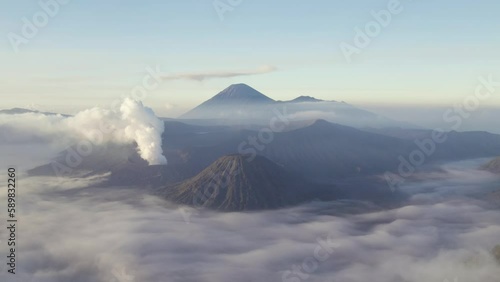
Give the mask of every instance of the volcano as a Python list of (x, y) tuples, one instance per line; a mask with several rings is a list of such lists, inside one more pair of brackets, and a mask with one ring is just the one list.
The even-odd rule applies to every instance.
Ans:
[(262, 156), (258, 156), (250, 161), (247, 155), (234, 154), (221, 157), (197, 175), (180, 183), (160, 189), (159, 194), (177, 203), (219, 210), (232, 211), (267, 209), (273, 209), (292, 205), (320, 197), (325, 193), (325, 188), (322, 188), (286, 171), (283, 167)]
[(200, 105), (200, 106), (204, 106), (223, 103), (224, 104), (236, 103), (240, 104), (251, 103), (270, 103), (275, 101), (270, 98), (246, 84), (241, 83), (239, 84), (233, 84), (228, 87), (210, 99)]

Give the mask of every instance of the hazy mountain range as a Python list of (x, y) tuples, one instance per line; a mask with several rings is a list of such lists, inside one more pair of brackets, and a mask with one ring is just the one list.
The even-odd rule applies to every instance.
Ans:
[[(136, 154), (134, 146), (124, 147), (110, 146), (96, 150), (70, 173), (77, 175), (89, 175), (110, 172), (109, 185), (126, 185), (135, 184), (151, 187), (155, 193), (181, 204), (195, 205), (197, 197), (206, 194), (205, 187), (213, 187), (200, 206), (224, 210), (239, 210), (281, 207), (315, 199), (354, 198), (390, 199), (395, 196), (381, 176), (386, 172), (398, 173), (402, 166), (412, 165), (410, 157), (413, 152), (424, 150), (417, 144), (432, 138), (432, 131), (425, 129), (396, 127), (388, 125), (403, 124), (384, 118), (342, 102), (326, 101), (304, 96), (288, 101), (275, 101), (245, 84), (236, 84), (229, 87), (176, 120), (168, 119), (164, 121), (165, 129), (162, 138), (163, 151), (168, 160), (168, 165), (149, 165)], [(459, 160), (500, 156), (500, 135), (483, 132), (452, 132), (446, 133), (446, 142), (435, 145), (433, 152), (427, 155), (422, 165)], [(297, 119), (304, 112), (336, 113), (330, 117), (337, 123), (323, 119), (309, 118), (305, 115)], [(54, 174), (53, 165), (47, 164), (29, 171), (35, 175)], [(280, 130), (270, 130), (270, 123), (272, 119), (281, 122)], [(487, 166), (489, 170), (498, 171), (498, 159)], [(274, 111), (286, 107), (286, 116), (277, 117)], [(227, 181), (223, 186), (213, 179), (224, 176)], [(64, 162), (65, 155), (61, 154), (55, 161)]]
[(357, 108), (344, 102), (330, 101), (326, 101), (307, 96), (300, 96), (289, 101), (277, 101), (269, 97), (249, 86), (245, 84), (233, 84), (228, 87), (210, 99), (184, 114), (178, 119), (183, 120), (189, 123), (208, 124), (207, 120), (212, 124), (232, 125), (245, 124), (250, 121), (256, 124), (268, 124), (270, 119), (278, 115), (284, 116), (291, 121), (295, 121), (317, 119), (322, 119), (351, 126), (360, 127), (376, 127), (399, 126), (417, 128), (417, 126), (387, 118), (362, 109)]

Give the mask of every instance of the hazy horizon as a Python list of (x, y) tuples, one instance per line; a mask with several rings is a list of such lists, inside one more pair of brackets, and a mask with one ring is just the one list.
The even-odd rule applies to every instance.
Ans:
[[(387, 0), (338, 2), (320, 0), (313, 3), (298, 1), (275, 2), (271, 5), (266, 1), (238, 1), (222, 10), (209, 1), (190, 0), (179, 2), (121, 2), (116, 12), (116, 2), (88, 1), (66, 1), (33, 36), (22, 41), (15, 35), (23, 37), (24, 17), (29, 21), (43, 8), (36, 2), (11, 2), (3, 4), (0, 32), (6, 36), (0, 43), (0, 90), (3, 94), (1, 108), (26, 107), (73, 114), (87, 108), (106, 105), (118, 97), (129, 94), (147, 73), (146, 68), (160, 69), (165, 78), (143, 101), (160, 115), (175, 117), (206, 100), (231, 84), (241, 82), (248, 84), (276, 100), (286, 100), (302, 95), (313, 96), (320, 99), (345, 101), (354, 105), (400, 105), (428, 107), (453, 105), (474, 92), (478, 77), (491, 74), (498, 79), (500, 36), (496, 31), (498, 1), (484, 1), (480, 4), (467, 1), (454, 1), (452, 5), (427, 0), (417, 1), (398, 1), (397, 11), (375, 36), (348, 61), (342, 52), (341, 43), (353, 44), (358, 28), (362, 29), (375, 19), (372, 14), (386, 9), (391, 2)], [(488, 107), (500, 108), (500, 95), (488, 100)]]

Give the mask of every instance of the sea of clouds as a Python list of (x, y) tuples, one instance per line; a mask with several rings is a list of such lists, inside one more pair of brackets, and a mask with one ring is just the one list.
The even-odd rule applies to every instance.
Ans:
[[(222, 213), (188, 208), (189, 220), (178, 206), (152, 195), (143, 187), (105, 187), (100, 184), (108, 175), (94, 176), (89, 178), (29, 177), (25, 171), (40, 163), (49, 161), (53, 152), (49, 140), (60, 134), (69, 135), (69, 123), (86, 123), (77, 116), (70, 122), (59, 116), (29, 117), (60, 125), (60, 130), (36, 127), (30, 133), (17, 129), (9, 132), (20, 135), (0, 138), (0, 151), (5, 172), (10, 164), (18, 167), (18, 240), (17, 281), (63, 282), (135, 282), (262, 281), (377, 282), (466, 281), (499, 282), (500, 266), (491, 254), (492, 247), (500, 243), (500, 209), (479, 196), (500, 187), (500, 178), (477, 168), (484, 160), (444, 164), (439, 169), (417, 174), (414, 179), (400, 188), (411, 195), (399, 208), (384, 209), (369, 203), (353, 201), (314, 202), (291, 208), (271, 211)], [(112, 113), (95, 111), (87, 112), (86, 117), (97, 115), (116, 116), (118, 124), (127, 119), (127, 111)], [(6, 228), (0, 228), (0, 256), (6, 260)], [(0, 281), (13, 281), (5, 263), (0, 263)], [(6, 190), (0, 191), (0, 203), (6, 203)], [(6, 183), (6, 173), (0, 175), (0, 183)], [(17, 120), (17, 125), (28, 126), (25, 121)], [(12, 142), (12, 140), (26, 140), (37, 135), (28, 142)], [(5, 222), (5, 213), (0, 213), (0, 221)], [(128, 131), (120, 125), (122, 136)], [(130, 139), (140, 143), (132, 133)], [(77, 130), (74, 134), (85, 135)]]

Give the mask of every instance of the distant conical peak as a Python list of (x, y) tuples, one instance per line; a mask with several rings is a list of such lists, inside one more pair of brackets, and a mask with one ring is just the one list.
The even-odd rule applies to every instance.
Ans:
[(251, 89), (255, 90), (254, 88), (244, 83), (239, 83), (235, 84), (232, 84), (225, 89)]
[(270, 101), (275, 101), (262, 93), (251, 87), (245, 84), (242, 83), (238, 84), (233, 84), (223, 90), (213, 97), (212, 96), (211, 100), (225, 100), (227, 101), (234, 100), (261, 101), (272, 102)]
[(240, 93), (242, 92), (245, 93), (249, 93), (253, 94), (256, 93), (260, 93), (260, 92), (246, 84), (241, 83), (239, 84), (233, 84), (229, 86), (220, 92), (220, 93), (231, 92), (236, 91)]

